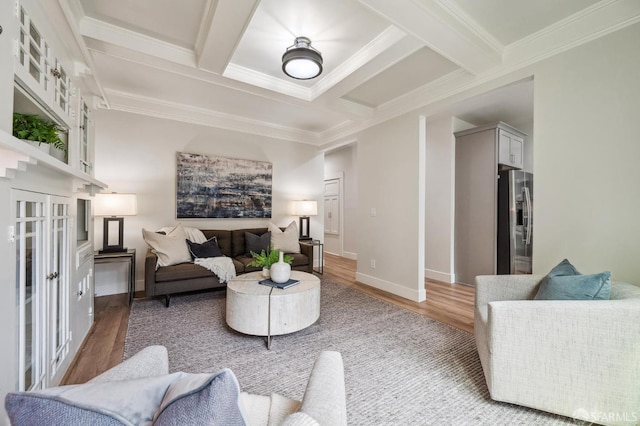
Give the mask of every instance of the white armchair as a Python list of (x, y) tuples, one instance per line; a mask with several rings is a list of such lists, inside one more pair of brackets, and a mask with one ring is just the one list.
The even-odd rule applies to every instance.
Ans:
[(543, 276), (521, 275), (476, 276), (475, 338), (485, 377), (492, 399), (512, 403), (580, 419), (606, 424), (637, 424), (640, 420), (640, 287), (626, 283), (612, 282), (611, 300), (568, 301), (532, 300)]

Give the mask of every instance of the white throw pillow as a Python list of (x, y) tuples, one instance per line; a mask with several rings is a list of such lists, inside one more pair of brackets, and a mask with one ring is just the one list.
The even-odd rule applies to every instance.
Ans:
[(158, 256), (157, 267), (163, 267), (191, 261), (191, 256), (186, 243), (186, 235), (182, 226), (179, 223), (175, 228), (165, 235), (160, 234), (152, 231), (142, 230), (143, 238), (145, 241)]
[(271, 233), (271, 243), (274, 249), (287, 253), (300, 253), (300, 247), (298, 239), (298, 230), (296, 222), (292, 221), (283, 232), (274, 224), (270, 223), (268, 229)]

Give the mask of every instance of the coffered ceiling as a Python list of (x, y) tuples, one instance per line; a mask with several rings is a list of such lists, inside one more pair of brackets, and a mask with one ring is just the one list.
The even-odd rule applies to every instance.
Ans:
[[(59, 5), (83, 53), (91, 83), (107, 108), (220, 127), (317, 145), (335, 142), (362, 128), (452, 95), (477, 82), (486, 81), (640, 20), (640, 1), (630, 0), (344, 0), (59, 0)], [(281, 56), (296, 36), (307, 36), (324, 57), (324, 71), (317, 79), (303, 81), (291, 79), (281, 71)], [(528, 87), (523, 98), (529, 105), (512, 105), (505, 109), (485, 98), (486, 111), (472, 116), (485, 118), (500, 110), (500, 119), (509, 120), (504, 114), (531, 114), (531, 91)]]

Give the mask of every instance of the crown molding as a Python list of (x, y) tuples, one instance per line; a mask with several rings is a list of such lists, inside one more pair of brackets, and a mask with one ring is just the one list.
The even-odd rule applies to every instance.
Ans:
[(509, 45), (505, 49), (505, 65), (512, 67), (522, 67), (545, 59), (636, 23), (640, 22), (640, 2), (636, 0), (604, 0)]
[(313, 101), (311, 89), (289, 81), (258, 72), (252, 69), (240, 66), (230, 62), (223, 74), (224, 77), (269, 90), (307, 101)]
[(248, 119), (244, 117), (223, 113), (190, 105), (143, 96), (107, 88), (105, 90), (110, 101), (110, 109), (149, 116), (157, 118), (167, 119), (211, 127), (218, 128), (306, 144), (318, 146), (321, 142), (319, 134), (312, 132), (255, 120)]
[(163, 59), (192, 67), (196, 67), (196, 60), (195, 53), (191, 50), (133, 31), (102, 21), (90, 17), (84, 16), (80, 21), (80, 30), (82, 35), (91, 38), (146, 54), (159, 57)]

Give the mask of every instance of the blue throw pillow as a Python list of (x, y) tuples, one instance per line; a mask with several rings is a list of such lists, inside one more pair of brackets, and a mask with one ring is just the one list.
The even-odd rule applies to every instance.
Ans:
[(201, 244), (195, 243), (187, 239), (186, 242), (188, 246), (189, 251), (193, 259), (198, 258), (204, 258), (219, 257), (223, 256), (220, 250), (217, 242), (217, 238), (214, 236), (205, 242)]
[(562, 262), (552, 269), (546, 277), (542, 280), (537, 293), (533, 299), (538, 300), (608, 300), (610, 297), (611, 287), (610, 272), (606, 272), (590, 275), (581, 275), (573, 265), (566, 258)]

